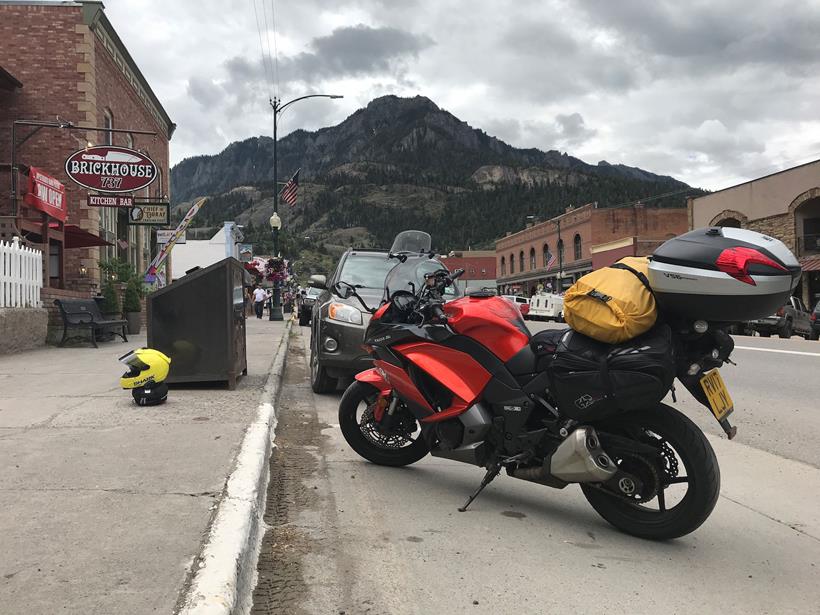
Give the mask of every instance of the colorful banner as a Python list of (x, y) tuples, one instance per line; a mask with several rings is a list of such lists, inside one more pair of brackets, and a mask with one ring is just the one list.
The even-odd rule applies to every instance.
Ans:
[(34, 167), (29, 167), (28, 190), (24, 197), (24, 202), (30, 206), (43, 212), (54, 218), (64, 222), (67, 216), (65, 190), (63, 184), (55, 178)]
[(149, 266), (144, 277), (146, 283), (154, 283), (157, 279), (157, 271), (166, 261), (169, 253), (175, 244), (179, 237), (183, 235), (194, 217), (207, 199), (207, 196), (195, 202), (178, 225), (173, 234), (169, 239), (168, 243), (164, 244)]

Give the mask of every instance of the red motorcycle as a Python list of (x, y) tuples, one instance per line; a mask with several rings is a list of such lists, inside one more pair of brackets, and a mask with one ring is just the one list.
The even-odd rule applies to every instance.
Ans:
[[(446, 292), (463, 270), (450, 271), (430, 253), (429, 235), (412, 230), (398, 235), (390, 256), (398, 262), (386, 279), (384, 300), (378, 310), (361, 303), (372, 315), (364, 340), (375, 367), (359, 374), (340, 400), (339, 423), (347, 443), (361, 456), (380, 465), (401, 466), (416, 462), (429, 454), (487, 468), (479, 487), (460, 508), (462, 512), (504, 468), (509, 476), (560, 489), (577, 482), (592, 507), (612, 525), (630, 534), (651, 539), (670, 539), (692, 532), (706, 520), (717, 502), (720, 479), (715, 453), (700, 429), (685, 416), (662, 402), (677, 375), (702, 403), (709, 402), (687, 372), (696, 361), (702, 370), (723, 364), (734, 346), (724, 330), (715, 326), (704, 332), (661, 324), (645, 335), (617, 347), (599, 343), (570, 330), (546, 331), (531, 336), (516, 306), (488, 291), (445, 301)], [(343, 297), (358, 297), (355, 286), (340, 281), (332, 291)], [(728, 434), (732, 429), (724, 416), (721, 421)]]

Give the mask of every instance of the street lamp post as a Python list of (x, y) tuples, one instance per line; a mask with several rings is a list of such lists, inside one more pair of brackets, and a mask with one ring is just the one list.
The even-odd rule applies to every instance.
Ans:
[[(279, 114), (292, 104), (305, 99), (319, 97), (323, 98), (340, 99), (343, 95), (311, 94), (296, 98), (283, 104), (277, 96), (269, 100), (274, 113), (273, 120), (273, 177), (276, 194), (274, 201), (273, 212), (270, 221), (273, 237), (273, 257), (278, 259), (278, 234), (282, 224), (281, 220), (278, 215), (278, 204), (281, 192), (279, 191), (277, 149), (278, 140), (277, 127)], [(274, 280), (273, 297), (269, 320), (283, 320), (283, 316), (280, 301), (278, 280)]]
[[(283, 320), (283, 315), (281, 307), (279, 281), (278, 276), (280, 272), (274, 272), (272, 301), (269, 310), (269, 321), (279, 321)], [(278, 233), (282, 226), (282, 222), (275, 210), (273, 214), (270, 218), (269, 223), (272, 231), (273, 245), (273, 260), (278, 259)]]

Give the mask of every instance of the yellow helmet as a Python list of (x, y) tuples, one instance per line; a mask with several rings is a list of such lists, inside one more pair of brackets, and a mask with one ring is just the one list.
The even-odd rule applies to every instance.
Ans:
[(122, 389), (135, 389), (158, 384), (164, 381), (168, 375), (171, 359), (162, 352), (148, 348), (138, 348), (118, 359), (130, 368), (120, 379)]

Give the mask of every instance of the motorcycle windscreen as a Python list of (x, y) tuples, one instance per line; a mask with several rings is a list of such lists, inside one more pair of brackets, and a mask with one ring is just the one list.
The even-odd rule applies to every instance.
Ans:
[(390, 252), (394, 254), (414, 254), (427, 253), (431, 251), (432, 242), (431, 237), (428, 233), (416, 230), (407, 230), (397, 234), (391, 247)]

